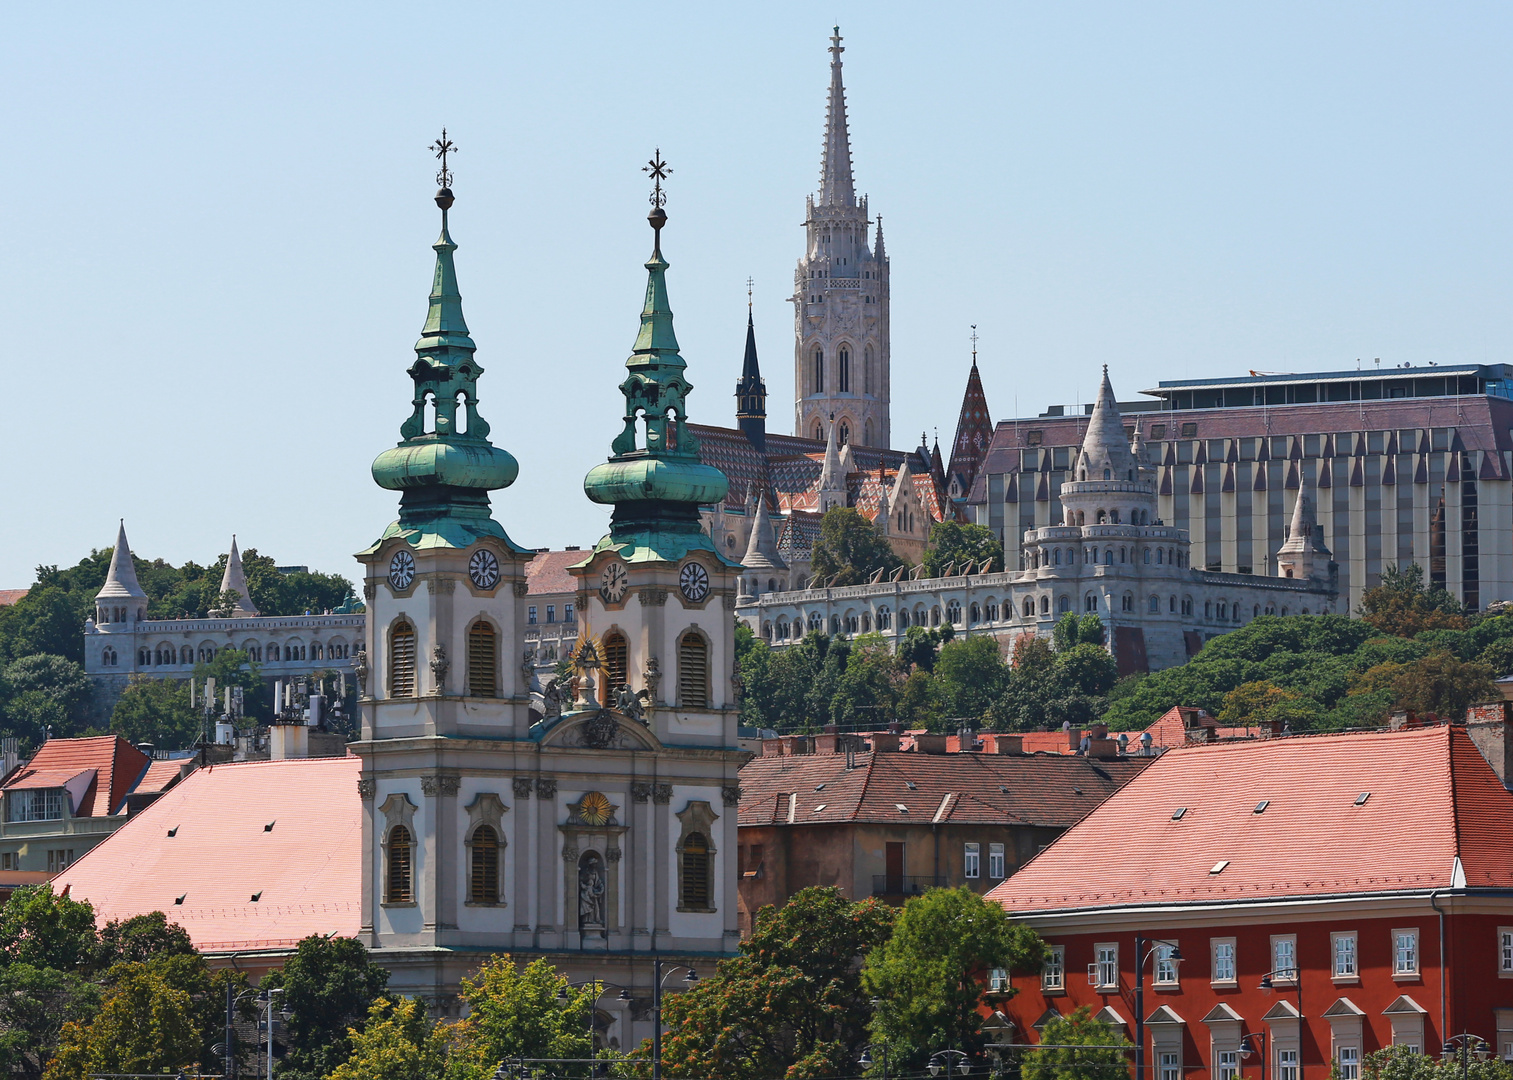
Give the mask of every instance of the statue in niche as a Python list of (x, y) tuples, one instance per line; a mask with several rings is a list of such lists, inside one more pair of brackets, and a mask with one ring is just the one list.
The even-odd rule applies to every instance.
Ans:
[(543, 692), (544, 716), (549, 720), (560, 716), (562, 711), (563, 695), (558, 678), (552, 678), (547, 684)]
[(354, 665), (354, 670), (359, 686), (360, 695), (366, 696), (367, 686), (370, 670), (366, 650), (361, 648), (357, 654)]
[(606, 885), (604, 863), (597, 852), (589, 851), (582, 856), (579, 862), (578, 902), (580, 927), (605, 927), (605, 901)]

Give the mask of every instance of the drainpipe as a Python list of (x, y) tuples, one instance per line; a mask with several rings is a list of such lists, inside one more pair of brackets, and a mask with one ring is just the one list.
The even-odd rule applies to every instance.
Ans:
[(1442, 1029), (1440, 1033), (1442, 1042), (1450, 1029), (1446, 1012), (1446, 987), (1445, 983), (1446, 969), (1445, 944), (1445, 913), (1438, 907), (1437, 898), (1440, 890), (1436, 889), (1431, 892), (1429, 898), (1431, 908), (1435, 911), (1438, 917), (1439, 947), (1440, 1018)]

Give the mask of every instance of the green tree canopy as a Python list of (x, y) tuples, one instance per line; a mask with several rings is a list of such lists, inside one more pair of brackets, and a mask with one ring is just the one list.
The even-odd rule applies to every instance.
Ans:
[(1441, 586), (1426, 587), (1423, 580), (1423, 570), (1416, 562), (1405, 567), (1387, 566), (1382, 572), (1380, 585), (1364, 592), (1359, 612), (1366, 623), (1381, 632), (1403, 637), (1412, 637), (1425, 630), (1438, 629), (1460, 629), (1466, 626), (1462, 605)]
[(941, 647), (934, 670), (945, 718), (975, 721), (982, 717), (991, 703), (1003, 690), (1009, 675), (1009, 669), (1001, 654), (996, 640), (986, 634), (955, 639)]
[(384, 993), (389, 977), (388, 971), (372, 963), (364, 946), (354, 939), (330, 938), (315, 935), (302, 939), (282, 970), (269, 973), (262, 984), (266, 989), (283, 989), (283, 1007), (290, 1015), (285, 1029), (287, 1053), (276, 1074), (283, 1080), (323, 1080), (348, 1059), (351, 1049), (349, 1030), (362, 1024), (376, 998)]
[(440, 1080), (448, 1075), (448, 1029), (430, 1021), (425, 1001), (418, 999), (380, 997), (371, 1004), (364, 1025), (346, 1032), (351, 1051), (348, 1059), (331, 1073), (329, 1080)]
[(1039, 1042), (1050, 1047), (1043, 1050), (1032, 1050), (1025, 1053), (1022, 1064), (1022, 1080), (1124, 1080), (1131, 1065), (1128, 1052), (1135, 1046), (1114, 1028), (1095, 1018), (1090, 1007), (1084, 1004), (1067, 1015), (1052, 1018), (1040, 1032)]
[(186, 748), (194, 744), (201, 734), (202, 716), (190, 707), (188, 685), (175, 679), (155, 678), (144, 675), (132, 675), (117, 702), (111, 716), (110, 729), (133, 744), (150, 743), (157, 747)]
[(453, 1076), (460, 1080), (488, 1080), (506, 1057), (587, 1059), (595, 1055), (590, 1035), (590, 1018), (598, 986), (575, 987), (547, 961), (539, 958), (521, 967), (508, 955), (489, 957), (473, 978), (463, 978), (460, 995), (468, 1007), (469, 1016), (454, 1027)]
[(948, 566), (954, 565), (959, 568), (970, 562), (980, 566), (988, 562), (997, 570), (1003, 570), (1003, 547), (991, 530), (981, 525), (944, 521), (935, 524), (931, 530), (928, 547), (922, 560), (926, 576), (940, 577)]
[(44, 1075), (45, 1080), (84, 1080), (92, 1072), (127, 1073), (164, 1073), (187, 1068), (197, 1061), (203, 1048), (191, 994), (172, 985), (152, 964), (121, 964), (113, 976), (113, 987), (95, 1018), (87, 1024), (75, 1021), (64, 1025), (57, 1053)]
[(905, 565), (882, 534), (868, 520), (855, 510), (847, 507), (834, 507), (821, 517), (820, 536), (813, 546), (811, 560), (813, 577), (817, 580), (827, 580), (836, 574), (836, 585), (864, 584), (879, 568), (889, 573)]
[(0, 668), (0, 712), (5, 730), (21, 738), (28, 748), (44, 741), (49, 728), (54, 737), (72, 737), (86, 731), (93, 690), (82, 665), (62, 655), (38, 653), (14, 659)]

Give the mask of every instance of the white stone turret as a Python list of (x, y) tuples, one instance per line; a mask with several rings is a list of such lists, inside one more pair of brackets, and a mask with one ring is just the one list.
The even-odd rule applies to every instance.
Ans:
[(222, 595), (229, 591), (235, 592), (238, 598), (234, 608), (229, 613), (230, 617), (242, 618), (258, 616), (258, 611), (251, 601), (235, 535), (233, 539), (219, 591)]
[(1061, 501), (1066, 523), (1070, 525), (1119, 524), (1146, 525), (1155, 518), (1156, 486), (1153, 474), (1143, 467), (1126, 433), (1105, 366), (1099, 392), (1075, 467), (1074, 479), (1061, 485)]
[(821, 513), (838, 506), (843, 507), (847, 505), (847, 473), (838, 448), (837, 436), (838, 422), (832, 415), (828, 426), (825, 455), (818, 487), (819, 509)]
[(106, 581), (96, 597), (96, 626), (102, 629), (119, 628), (145, 619), (148, 599), (137, 578), (131, 552), (122, 520)]
[(1287, 537), (1277, 553), (1277, 575), (1281, 577), (1307, 579), (1328, 577), (1331, 552), (1325, 546), (1316, 526), (1313, 504), (1306, 476), (1301, 478)]

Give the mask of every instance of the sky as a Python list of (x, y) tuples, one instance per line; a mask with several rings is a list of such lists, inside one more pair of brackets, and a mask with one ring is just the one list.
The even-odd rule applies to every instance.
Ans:
[(479, 409), (521, 467), (517, 483), (493, 497), (495, 517), (525, 547), (591, 546), (607, 529), (608, 511), (585, 500), (580, 483), (619, 431), (619, 381), (636, 332), (650, 242), (644, 163), (658, 147), (671, 165), (664, 250), (695, 422), (732, 424), (750, 278), (772, 431), (792, 430), (794, 265), (802, 252), (804, 197), (817, 186), (832, 22), (842, 21), (855, 179), (884, 221), (892, 270), (893, 442), (953, 433), (978, 325), (981, 375), (995, 419), (1090, 400), (1103, 364), (1126, 401), (1162, 380), (1420, 362), (1504, 362), (1513, 341), (1513, 216), (1510, 211), (1513, 8), (1503, 4), (1071, 4), (473, 4), (9, 4), (0, 13), (0, 361), (10, 404), (0, 425), (0, 588), (28, 586), (38, 564), (68, 565), (111, 542), (122, 517), (137, 555), (209, 564), (237, 539), (282, 563), (357, 576), (352, 555), (379, 537), (398, 507), (368, 472), (409, 412), (411, 351), (423, 323), (438, 225), (431, 144), (444, 125), (457, 145), (451, 226), (465, 311), (483, 368)]

